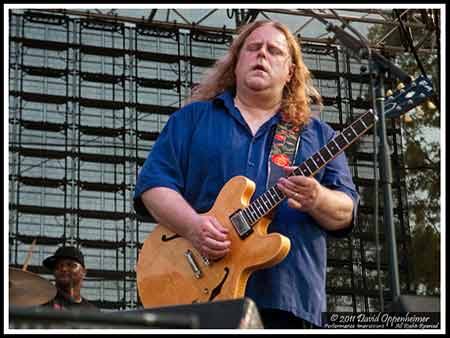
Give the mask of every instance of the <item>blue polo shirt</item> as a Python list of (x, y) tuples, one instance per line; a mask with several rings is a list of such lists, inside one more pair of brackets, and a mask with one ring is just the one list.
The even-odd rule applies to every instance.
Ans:
[[(204, 213), (211, 208), (220, 190), (226, 182), (236, 175), (243, 175), (256, 183), (256, 189), (252, 201), (268, 189), (268, 159), (276, 126), (280, 118), (279, 113), (262, 125), (254, 136), (239, 111), (234, 105), (233, 94), (227, 91), (213, 100), (189, 104), (172, 114), (150, 152), (138, 176), (134, 196), (136, 213), (143, 215), (148, 214), (140, 198), (143, 192), (154, 187), (165, 187), (178, 191), (197, 212)], [(333, 232), (327, 231), (317, 224), (308, 214), (289, 208), (285, 199), (277, 208), (268, 231), (281, 233), (291, 240), (291, 250), (284, 260), (273, 267), (256, 271), (251, 276), (246, 287), (246, 296), (254, 300), (259, 308), (272, 308), (286, 310), (317, 325), (322, 325), (321, 313), (326, 311), (325, 279), (326, 275), (326, 235), (342, 236), (350, 232), (353, 225), (343, 231)], [(315, 177), (321, 184), (335, 190), (343, 191), (351, 197), (355, 205), (354, 216), (359, 198), (352, 180), (345, 155), (342, 153), (318, 172)], [(314, 154), (335, 135), (334, 130), (325, 123), (313, 117), (310, 123), (301, 132), (300, 147), (293, 165), (298, 165)]]

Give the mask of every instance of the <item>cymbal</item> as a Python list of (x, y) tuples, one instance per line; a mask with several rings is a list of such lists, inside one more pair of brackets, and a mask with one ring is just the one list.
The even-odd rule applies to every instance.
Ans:
[(57, 292), (56, 287), (46, 279), (36, 274), (23, 270), (9, 267), (9, 300), (11, 305), (20, 306), (32, 306), (44, 304), (46, 303), (55, 297)]

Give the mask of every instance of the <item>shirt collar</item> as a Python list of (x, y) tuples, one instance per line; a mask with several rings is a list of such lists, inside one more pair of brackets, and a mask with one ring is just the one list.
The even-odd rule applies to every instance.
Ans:
[(227, 108), (228, 112), (229, 112), (235, 117), (240, 116), (237, 109), (234, 104), (234, 94), (230, 91), (226, 90), (221, 94), (216, 97), (213, 101), (216, 104), (220, 104)]
[[(234, 95), (231, 91), (227, 90), (212, 100), (216, 104), (223, 105), (232, 116), (243, 124), (245, 125), (245, 123), (242, 116), (238, 110), (234, 103)], [(280, 121), (281, 117), (281, 113), (279, 112), (269, 121), (271, 121), (270, 126), (276, 124)]]

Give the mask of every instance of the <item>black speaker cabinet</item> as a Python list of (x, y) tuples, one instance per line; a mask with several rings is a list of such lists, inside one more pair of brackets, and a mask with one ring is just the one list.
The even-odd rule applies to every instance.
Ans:
[(74, 311), (70, 310), (58, 311), (50, 308), (38, 307), (27, 308), (13, 307), (9, 309), (9, 328), (12, 329), (194, 329), (199, 328), (199, 319), (193, 314), (161, 313), (139, 312), (133, 313), (126, 311), (95, 311), (83, 309), (82, 311)]
[(407, 295), (399, 296), (397, 300), (393, 302), (390, 308), (390, 312), (440, 312), (440, 298), (438, 297), (427, 296)]
[(27, 308), (10, 307), (9, 314), (9, 329), (79, 329), (83, 328), (90, 329), (98, 328), (113, 329), (117, 328), (122, 329), (230, 329), (264, 328), (254, 301), (247, 298), (234, 300), (172, 306), (137, 310), (101, 311), (84, 310), (80, 311), (58, 311), (48, 308), (39, 307)]
[(189, 315), (193, 315), (197, 317), (199, 321), (199, 327), (202, 329), (264, 329), (256, 304), (251, 299), (247, 298), (233, 300), (218, 301), (207, 303), (198, 303), (186, 305), (180, 305), (129, 311), (131, 313), (149, 313), (157, 315), (178, 315), (182, 316)]

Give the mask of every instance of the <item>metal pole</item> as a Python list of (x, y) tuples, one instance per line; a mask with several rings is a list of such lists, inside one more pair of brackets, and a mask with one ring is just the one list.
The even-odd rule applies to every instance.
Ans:
[(389, 271), (392, 297), (392, 301), (396, 301), (400, 295), (400, 288), (398, 264), (396, 238), (395, 228), (393, 218), (392, 182), (392, 172), (389, 148), (387, 139), (386, 124), (384, 113), (384, 82), (385, 72), (382, 68), (378, 73), (378, 82), (376, 98), (377, 108), (379, 120), (378, 126), (379, 130), (380, 140), (379, 146), (380, 150), (379, 154), (380, 158), (380, 177), (383, 188), (383, 196), (384, 202), (383, 206), (385, 233), (388, 246), (389, 262)]

